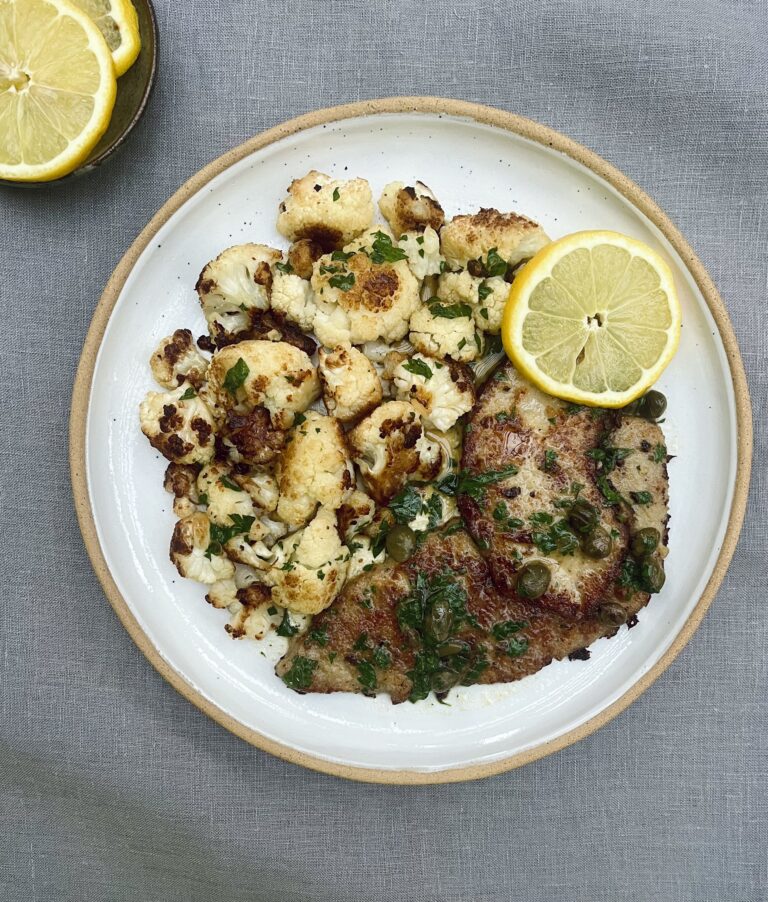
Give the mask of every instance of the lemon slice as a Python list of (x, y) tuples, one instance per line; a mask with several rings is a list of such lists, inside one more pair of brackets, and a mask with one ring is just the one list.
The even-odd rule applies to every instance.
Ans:
[(83, 12), (65, 0), (0, 0), (0, 178), (22, 181), (48, 181), (68, 173), (84, 161), (108, 126), (115, 100), (116, 82), (111, 54), (98, 28)]
[(544, 247), (523, 268), (513, 282), (503, 316), (502, 334), (505, 350), (518, 369), (541, 390), (560, 398), (589, 406), (622, 407), (644, 393), (658, 378), (677, 350), (681, 324), (681, 312), (671, 271), (663, 259), (644, 243), (612, 231), (587, 231), (569, 235)]
[(137, 13), (130, 0), (71, 0), (92, 19), (101, 31), (112, 54), (116, 75), (121, 76), (130, 68), (138, 56), (141, 46)]

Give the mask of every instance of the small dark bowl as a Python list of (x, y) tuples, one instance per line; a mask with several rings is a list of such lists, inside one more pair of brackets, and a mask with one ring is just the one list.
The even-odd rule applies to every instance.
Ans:
[(158, 47), (156, 15), (151, 0), (131, 0), (137, 12), (141, 39), (140, 53), (132, 66), (117, 82), (117, 95), (110, 122), (106, 131), (85, 161), (71, 173), (54, 180), (39, 182), (27, 182), (0, 180), (0, 185), (16, 187), (36, 187), (60, 184), (92, 171), (100, 166), (120, 148), (141, 118), (148, 104), (154, 83), (157, 64)]

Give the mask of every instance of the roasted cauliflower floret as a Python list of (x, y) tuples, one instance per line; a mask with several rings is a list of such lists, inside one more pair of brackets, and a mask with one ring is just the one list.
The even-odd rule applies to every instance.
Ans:
[(268, 472), (257, 470), (245, 476), (235, 477), (238, 483), (250, 496), (258, 508), (267, 513), (271, 513), (276, 509), (279, 496), (279, 490), (277, 482), (273, 476)]
[(277, 613), (270, 614), (270, 610), (276, 611), (271, 601), (271, 588), (262, 584), (254, 583), (249, 586), (237, 589), (235, 601), (231, 603), (228, 607), (232, 616), (229, 623), (224, 626), (233, 639), (248, 638), (256, 640), (264, 638), (272, 627), (278, 623), (280, 618)]
[(410, 270), (404, 254), (384, 232), (378, 231), (387, 241), (377, 246), (387, 248), (387, 256), (396, 258), (392, 263), (374, 250), (370, 255), (364, 251), (338, 253), (321, 258), (315, 265), (312, 281), (317, 307), (314, 323), (315, 332), (319, 340), (328, 347), (346, 343), (359, 344), (381, 338), (387, 341), (397, 341), (407, 333), (409, 319), (420, 303), (418, 282)]
[(386, 557), (386, 553), (384, 549), (380, 550), (378, 554), (374, 555), (372, 547), (372, 540), (366, 536), (358, 536), (348, 543), (348, 547), (350, 556), (348, 566), (347, 578), (351, 579), (363, 572), (367, 572), (377, 563), (383, 562)]
[(337, 509), (349, 496), (354, 484), (354, 473), (347, 450), (344, 433), (338, 420), (315, 411), (308, 411), (305, 420), (293, 428), (287, 447), (278, 464), (276, 472), (280, 493), (276, 511), (279, 518), (293, 528), (300, 527), (310, 520), (319, 506), (324, 506), (331, 510)]
[(372, 522), (376, 512), (376, 504), (372, 498), (363, 491), (355, 489), (337, 511), (338, 526), (340, 533), (347, 542), (357, 533), (364, 529)]
[(198, 497), (204, 501), (209, 519), (214, 523), (228, 527), (239, 518), (249, 518), (254, 521), (257, 513), (251, 497), (233, 478), (229, 468), (217, 463), (212, 463), (202, 469), (197, 480)]
[(440, 276), (438, 283), (438, 294), (441, 300), (448, 305), (464, 303), (471, 305), (473, 317), (478, 328), (486, 332), (497, 334), (500, 330), (503, 313), (509, 293), (510, 285), (504, 278), (496, 276), (483, 279), (471, 275), (467, 270), (458, 273), (448, 272)]
[(140, 405), (140, 422), (142, 431), (147, 437), (152, 445), (170, 461), (181, 464), (205, 464), (213, 458), (215, 437), (215, 421), (211, 412), (192, 386), (185, 383), (171, 392), (149, 392)]
[(228, 454), (230, 459), (236, 462), (244, 462), (251, 465), (265, 464), (274, 460), (281, 452), (285, 444), (285, 432), (273, 425), (269, 411), (265, 407), (259, 406), (245, 414), (239, 414), (229, 410), (226, 416), (226, 421), (221, 433), (224, 446), (229, 449)]
[(442, 252), (450, 268), (456, 270), (469, 268), (471, 275), (484, 277), (502, 276), (522, 262), (530, 258), (549, 242), (549, 238), (538, 224), (516, 213), (502, 213), (492, 208), (483, 208), (476, 213), (456, 216), (442, 228), (440, 235)]
[(476, 332), (471, 306), (467, 304), (445, 304), (439, 299), (434, 299), (415, 312), (411, 319), (409, 338), (414, 347), (424, 355), (439, 358), (450, 357), (461, 362), (468, 362), (478, 357), (482, 350), (482, 340)]
[(281, 252), (267, 246), (258, 244), (244, 244), (231, 247), (221, 253), (217, 258), (206, 265), (199, 276), (196, 287), (211, 336), (214, 340), (231, 336), (248, 329), (251, 321), (249, 312), (268, 309), (270, 305), (269, 297), (272, 284), (272, 268), (282, 257)]
[(317, 373), (308, 356), (302, 351), (287, 343), (255, 340), (247, 340), (221, 349), (214, 354), (208, 372), (209, 386), (221, 409), (245, 414), (259, 406), (265, 407), (269, 412), (273, 426), (284, 429), (290, 427), (296, 413), (303, 412), (319, 397), (320, 389)]
[(282, 564), (269, 572), (273, 583), (272, 602), (293, 611), (304, 614), (314, 614), (328, 607), (342, 588), (347, 572), (348, 551), (342, 544), (338, 534), (335, 511), (322, 506), (306, 528), (293, 534), (282, 542)]
[(381, 381), (373, 365), (361, 351), (349, 345), (340, 345), (332, 350), (320, 349), (318, 367), (322, 388), (323, 400), (328, 413), (344, 423), (348, 423), (368, 413), (382, 401), (382, 388)]
[(170, 545), (170, 558), (182, 576), (210, 585), (232, 577), (235, 571), (233, 563), (222, 553), (221, 546), (215, 543), (211, 534), (211, 522), (205, 514), (198, 512), (176, 522)]
[(436, 275), (442, 271), (443, 258), (440, 252), (440, 242), (438, 234), (429, 226), (423, 233), (411, 231), (401, 234), (398, 239), (398, 245), (406, 254), (409, 267), (416, 278), (421, 282), (429, 276)]
[(421, 414), (424, 425), (442, 431), (450, 429), (462, 415), (470, 411), (474, 403), (474, 390), (471, 374), (467, 368), (448, 359), (439, 361), (418, 354), (400, 364), (393, 373), (397, 399), (411, 402)]
[(310, 283), (295, 273), (285, 273), (278, 270), (274, 276), (271, 298), (272, 309), (281, 313), (289, 320), (295, 323), (302, 329), (306, 331), (312, 331), (316, 311), (316, 307)]
[(196, 512), (198, 503), (197, 486), (198, 466), (169, 463), (164, 475), (164, 489), (174, 496), (173, 511), (177, 518), (181, 519)]
[(289, 187), (287, 196), (280, 205), (277, 226), (278, 232), (290, 240), (308, 239), (321, 246), (326, 252), (342, 247), (366, 229), (372, 222), (374, 211), (372, 196), (369, 184), (365, 179), (336, 180), (313, 169), (302, 178), (294, 180)]
[(371, 495), (379, 504), (386, 504), (403, 486), (409, 477), (430, 480), (441, 466), (441, 454), (439, 446), (425, 436), (419, 413), (413, 405), (405, 401), (391, 401), (383, 404), (351, 431), (348, 437), (354, 460)]
[(209, 363), (200, 353), (195, 345), (191, 331), (187, 329), (177, 329), (172, 335), (164, 338), (150, 358), (150, 366), (155, 380), (165, 388), (174, 389), (185, 381), (192, 385), (198, 385), (203, 381)]
[(402, 182), (395, 181), (386, 185), (379, 200), (379, 208), (396, 237), (408, 232), (423, 232), (428, 228), (438, 231), (444, 223), (444, 211), (432, 192), (427, 186), (420, 182), (416, 182), (415, 186), (407, 186)]
[(287, 270), (282, 266), (283, 271), (292, 272), (306, 280), (311, 278), (314, 262), (320, 258), (324, 253), (322, 246), (309, 239), (299, 239), (291, 244), (287, 257)]

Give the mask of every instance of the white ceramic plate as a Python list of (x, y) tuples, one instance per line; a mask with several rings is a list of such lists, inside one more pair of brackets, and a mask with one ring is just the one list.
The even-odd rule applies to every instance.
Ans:
[[(581, 737), (625, 705), (662, 670), (695, 628), (727, 565), (740, 524), (749, 466), (749, 401), (728, 319), (699, 264), (662, 214), (633, 186), (593, 155), (552, 132), (504, 113), (447, 101), (399, 100), (317, 113), (274, 131), (207, 168), (159, 213), (117, 270), (97, 312), (83, 357), (73, 404), (72, 463), (80, 517), (91, 556), (113, 604), (144, 651), (176, 686), (211, 715), (252, 742), (300, 763), (346, 776), (395, 782), (422, 782), (468, 778), (509, 768)], [(670, 465), (671, 534), (666, 586), (640, 614), (638, 627), (595, 643), (588, 662), (558, 662), (516, 684), (455, 690), (447, 707), (432, 701), (392, 706), (387, 696), (371, 699), (349, 694), (300, 696), (288, 690), (272, 671), (286, 640), (233, 641), (223, 629), (227, 614), (205, 604), (203, 586), (180, 578), (167, 557), (174, 517), (161, 481), (166, 463), (139, 432), (137, 409), (143, 396), (153, 385), (147, 361), (159, 340), (179, 326), (205, 331), (193, 284), (203, 265), (227, 246), (247, 240), (285, 246), (275, 228), (276, 209), (290, 181), (312, 167), (338, 177), (358, 175), (369, 179), (376, 197), (386, 181), (423, 179), (434, 189), (449, 216), (487, 206), (521, 212), (539, 221), (553, 239), (580, 229), (614, 229), (643, 240), (663, 253), (673, 268), (685, 319), (679, 351), (659, 385), (670, 401), (664, 428), (670, 452), (678, 456)]]

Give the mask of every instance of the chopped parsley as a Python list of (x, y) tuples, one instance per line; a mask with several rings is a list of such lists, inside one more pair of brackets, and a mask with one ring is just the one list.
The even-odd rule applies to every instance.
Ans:
[(665, 460), (667, 456), (667, 447), (663, 444), (656, 444), (653, 450), (652, 460), (657, 463), (661, 462)]
[(344, 292), (350, 291), (355, 282), (355, 274), (352, 272), (344, 274), (337, 274), (332, 276), (329, 280), (329, 285), (332, 287), (337, 288)]
[(386, 669), (391, 665), (392, 659), (391, 653), (386, 646), (387, 645), (381, 644), (373, 651), (372, 660), (375, 665), (381, 669)]
[(282, 619), (276, 630), (277, 635), (285, 637), (290, 637), (296, 635), (299, 629), (298, 625), (294, 624), (290, 618), (288, 610), (284, 609)]
[(527, 627), (528, 621), (519, 621), (509, 620), (494, 624), (491, 630), (494, 639), (498, 641), (502, 641), (507, 639), (514, 634)]
[(573, 555), (579, 546), (579, 539), (564, 519), (551, 523), (552, 518), (548, 517), (551, 524), (546, 529), (535, 529), (531, 531), (531, 540), (541, 553), (547, 555), (555, 552), (564, 555)]
[(646, 505), (652, 503), (653, 497), (651, 493), (647, 491), (633, 491), (629, 493), (633, 502), (639, 505)]
[(491, 248), (488, 252), (485, 265), (485, 270), (489, 276), (505, 276), (507, 268), (507, 263), (498, 253), (497, 248)]
[(275, 264), (276, 268), (281, 272), (285, 274), (290, 274), (294, 271), (292, 266), (290, 262), (282, 263), (284, 262), (279, 262)]
[(422, 498), (419, 492), (411, 485), (406, 485), (390, 502), (389, 508), (397, 522), (401, 524), (408, 524), (418, 516), (422, 511)]
[(340, 193), (338, 187), (337, 187), (333, 189), (332, 198), (334, 202), (339, 201), (340, 197)]
[(435, 528), (442, 519), (443, 515), (443, 503), (442, 499), (438, 493), (433, 493), (422, 506), (422, 512), (428, 515), (427, 529), (430, 530)]
[(334, 250), (331, 255), (331, 260), (336, 261), (347, 262), (350, 258), (354, 256), (354, 252), (345, 252), (341, 250)]
[(303, 424), (306, 420), (306, 416), (302, 413), (295, 413), (294, 416), (293, 425), (296, 426)]
[(244, 383), (250, 371), (248, 366), (242, 358), (238, 358), (237, 362), (227, 371), (223, 383), (223, 387), (230, 395), (235, 396), (236, 392)]
[(374, 692), (377, 686), (377, 678), (374, 666), (368, 661), (359, 661), (356, 665), (358, 672), (358, 680), (363, 690), (364, 694), (370, 694)]
[(556, 463), (558, 455), (556, 451), (547, 449), (545, 452), (543, 466), (544, 471), (551, 472), (555, 469), (557, 465)]
[(488, 471), (478, 474), (474, 474), (467, 471), (462, 471), (448, 475), (437, 484), (438, 489), (445, 494), (450, 496), (467, 495), (477, 503), (482, 504), (485, 498), (485, 490), (486, 486), (497, 483), (518, 473), (518, 469), (514, 464), (497, 471)]
[(230, 490), (238, 492), (242, 492), (243, 490), (240, 486), (233, 482), (226, 476), (221, 476), (219, 479), (220, 484), (226, 488)]
[(426, 379), (430, 379), (432, 377), (433, 373), (430, 367), (422, 360), (416, 358), (412, 358), (404, 363), (402, 365), (405, 370), (413, 374), (422, 376)]
[(505, 643), (504, 648), (505, 653), (512, 658), (516, 658), (521, 656), (528, 650), (529, 644), (528, 639), (523, 636), (518, 637), (512, 637)]
[(407, 259), (407, 253), (401, 248), (393, 245), (391, 237), (378, 230), (374, 235), (374, 240), (371, 247), (370, 258), (374, 264), (391, 263)]
[(371, 547), (371, 551), (374, 557), (377, 557), (385, 548), (387, 534), (389, 530), (389, 524), (387, 520), (382, 520), (377, 535), (372, 540)]
[(241, 534), (248, 533), (252, 525), (256, 518), (253, 516), (248, 516), (232, 514), (228, 516), (231, 522), (231, 526), (224, 526), (214, 523), (210, 523), (210, 542), (205, 552), (205, 556), (210, 559), (212, 554), (221, 554), (223, 550), (223, 546), (234, 537)]
[(194, 388), (190, 386), (186, 390), (180, 397), (179, 400), (183, 401), (188, 400), (195, 398), (197, 394)]
[(492, 294), (493, 290), (484, 280), (478, 287), (478, 296), (480, 301), (484, 301), (488, 296)]
[(298, 655), (293, 660), (290, 669), (281, 677), (286, 686), (296, 691), (306, 691), (311, 684), (313, 675), (318, 662), (314, 660)]
[(472, 308), (467, 304), (462, 302), (446, 305), (433, 299), (428, 302), (429, 310), (434, 317), (452, 319), (472, 316)]
[(354, 651), (364, 651), (368, 650), (369, 646), (368, 636), (367, 632), (361, 632), (357, 639), (352, 647)]

